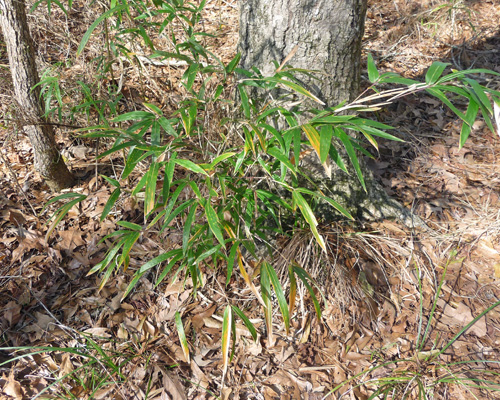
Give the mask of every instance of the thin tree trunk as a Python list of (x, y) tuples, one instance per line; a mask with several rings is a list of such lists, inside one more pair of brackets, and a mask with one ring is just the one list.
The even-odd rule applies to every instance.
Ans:
[(19, 116), (22, 120), (25, 132), (28, 136), (33, 147), (35, 168), (53, 191), (57, 191), (74, 185), (74, 177), (69, 171), (57, 148), (52, 127), (42, 117), (42, 108), (39, 87), (32, 89), (39, 82), (39, 78), (35, 62), (35, 54), (34, 45), (29, 32), (26, 16), (24, 0), (0, 0), (0, 23), (8, 52), (14, 90), (19, 109)]
[[(254, 66), (260, 69), (266, 77), (272, 75), (275, 69), (272, 60), (280, 63), (296, 48), (297, 50), (289, 62), (293, 67), (319, 71), (319, 79), (312, 79), (305, 74), (301, 78), (305, 86), (329, 106), (334, 106), (343, 101), (351, 101), (359, 92), (359, 85), (361, 65), (361, 42), (364, 30), (364, 22), (367, 5), (367, 0), (240, 0), (240, 26), (239, 49), (242, 55), (242, 68), (249, 69)], [(312, 153), (300, 163), (320, 190), (347, 208), (351, 213), (360, 219), (369, 220), (389, 218), (396, 218), (409, 226), (420, 225), (409, 211), (388, 196), (369, 171), (365, 168), (364, 176), (367, 188), (365, 192), (351, 167), (349, 175), (334, 166), (331, 177), (327, 176), (316, 154)], [(334, 213), (331, 207), (323, 204), (316, 209), (316, 215), (324, 220), (336, 219), (340, 215)], [(339, 152), (346, 158), (342, 143), (334, 143)], [(344, 160), (347, 166), (350, 161)], [(360, 159), (362, 166), (366, 164)]]

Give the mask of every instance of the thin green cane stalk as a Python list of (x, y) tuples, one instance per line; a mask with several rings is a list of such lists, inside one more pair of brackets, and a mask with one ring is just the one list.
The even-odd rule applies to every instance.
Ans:
[(476, 323), (476, 322), (495, 308), (500, 305), (500, 300), (499, 300), (486, 309), (481, 313), (477, 316), (463, 328), (433, 357), (430, 359), (434, 359), (438, 357), (446, 351), (457, 339)]
[(419, 347), (418, 348), (419, 352), (423, 347), (428, 337), (429, 332), (431, 327), (434, 314), (436, 310), (438, 301), (445, 278), (448, 266), (455, 257), (458, 251), (453, 250), (447, 260), (437, 291), (433, 302), (432, 307), (427, 323), (426, 328)]

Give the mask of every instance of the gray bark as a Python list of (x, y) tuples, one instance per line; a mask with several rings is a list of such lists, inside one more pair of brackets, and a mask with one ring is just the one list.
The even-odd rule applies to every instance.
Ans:
[[(294, 67), (319, 71), (319, 80), (311, 79), (305, 75), (301, 77), (305, 86), (329, 106), (334, 106), (345, 100), (353, 100), (359, 92), (359, 86), (361, 63), (361, 41), (363, 34), (367, 0), (241, 0), (240, 5), (240, 27), (239, 50), (242, 56), (241, 66), (249, 70), (253, 66), (259, 68), (266, 77), (272, 75), (275, 69), (272, 60), (280, 63), (298, 45), (297, 51), (288, 63)], [(353, 216), (366, 220), (375, 220), (389, 218), (396, 218), (408, 226), (421, 225), (421, 221), (414, 217), (410, 212), (388, 196), (367, 168), (364, 173), (367, 189), (365, 193), (352, 168), (349, 175), (334, 166), (331, 177), (326, 176), (316, 154), (314, 152), (300, 163), (308, 173), (318, 188), (347, 208)], [(340, 218), (330, 206), (321, 205), (316, 211), (322, 219), (327, 221)], [(340, 152), (343, 148), (340, 143), (333, 143)], [(344, 160), (347, 166), (350, 161)], [(360, 159), (362, 166), (366, 164)]]
[(74, 177), (69, 171), (57, 148), (52, 127), (43, 118), (39, 87), (31, 89), (39, 82), (39, 78), (35, 62), (35, 51), (27, 23), (24, 0), (0, 0), (0, 23), (8, 53), (15, 95), (18, 106), (18, 112), (23, 124), (23, 129), (29, 138), (34, 150), (34, 162), (35, 168), (53, 191), (58, 191), (64, 188), (72, 186), (74, 182)]
[(303, 79), (317, 96), (328, 104), (337, 103), (343, 100), (350, 100), (358, 93), (360, 72), (361, 39), (363, 35), (366, 10), (366, 0), (246, 0), (241, 2), (240, 15), (240, 35), (239, 50), (242, 55), (242, 66), (247, 69), (253, 66), (260, 68), (264, 74), (270, 75), (274, 70), (272, 63), (273, 59), (279, 63), (298, 45), (298, 50), (289, 63), (295, 67), (321, 71), (320, 80)]

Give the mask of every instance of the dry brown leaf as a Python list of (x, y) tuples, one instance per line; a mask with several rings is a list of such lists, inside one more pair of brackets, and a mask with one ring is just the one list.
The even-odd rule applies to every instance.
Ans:
[(22, 308), (22, 306), (16, 302), (14, 301), (10, 301), (3, 309), (3, 317), (6, 319), (10, 326), (16, 325), (18, 321), (19, 321), (21, 316), (20, 312)]
[(11, 372), (3, 389), (3, 391), (6, 395), (11, 397), (17, 400), (22, 400), (24, 397), (24, 391), (20, 383), (15, 380), (13, 374), (13, 372)]
[(187, 400), (186, 394), (184, 389), (178, 378), (168, 373), (167, 371), (163, 370), (163, 387), (168, 394), (171, 400)]
[(71, 357), (70, 353), (63, 353), (61, 363), (59, 367), (59, 378), (61, 378), (69, 374), (74, 370), (73, 365), (71, 361)]
[(209, 386), (210, 382), (208, 378), (207, 377), (193, 359), (190, 364), (192, 373), (193, 373), (194, 379), (195, 384), (199, 385), (204, 388), (207, 389)]

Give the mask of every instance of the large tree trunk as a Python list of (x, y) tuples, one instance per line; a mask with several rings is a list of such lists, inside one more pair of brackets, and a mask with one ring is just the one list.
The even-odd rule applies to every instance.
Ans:
[(33, 147), (35, 168), (53, 191), (58, 191), (64, 188), (72, 186), (75, 179), (66, 166), (57, 148), (52, 127), (41, 117), (42, 111), (39, 87), (32, 89), (39, 82), (39, 78), (35, 62), (35, 56), (34, 45), (29, 32), (26, 16), (24, 0), (0, 0), (0, 24), (7, 48), (13, 83), (20, 118), (24, 126), (24, 131), (28, 136)]
[(358, 93), (360, 72), (361, 41), (364, 29), (364, 22), (367, 4), (366, 0), (243, 0), (240, 6), (240, 28), (239, 49), (242, 55), (242, 68), (258, 67), (265, 74), (271, 74), (274, 70), (272, 60), (280, 62), (298, 46), (297, 51), (289, 63), (295, 67), (321, 71), (320, 81), (310, 79), (305, 82), (319, 97), (331, 106), (344, 100), (350, 100)]
[[(297, 51), (289, 62), (293, 67), (319, 71), (319, 80), (314, 80), (303, 75), (303, 84), (329, 106), (334, 106), (345, 100), (350, 102), (359, 92), (359, 85), (361, 62), (361, 42), (367, 5), (367, 0), (241, 0), (240, 5), (240, 27), (239, 50), (242, 55), (242, 66), (246, 69), (256, 66), (267, 76), (272, 75), (275, 68), (271, 61), (280, 62), (297, 47)], [(368, 170), (364, 174), (367, 188), (365, 192), (353, 171), (348, 175), (338, 168), (333, 170), (331, 177), (327, 176), (316, 154), (313, 153), (301, 162), (318, 187), (360, 219), (369, 220), (389, 218), (396, 218), (410, 226), (417, 225), (411, 213), (394, 200), (390, 199)], [(316, 211), (319, 216), (327, 220), (336, 219), (330, 206), (320, 206)], [(342, 144), (334, 143), (340, 152)]]

